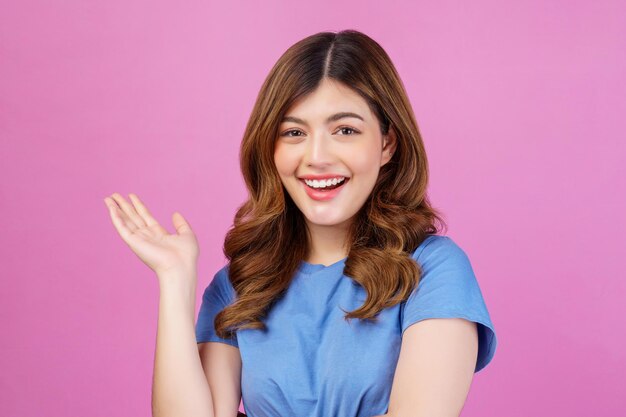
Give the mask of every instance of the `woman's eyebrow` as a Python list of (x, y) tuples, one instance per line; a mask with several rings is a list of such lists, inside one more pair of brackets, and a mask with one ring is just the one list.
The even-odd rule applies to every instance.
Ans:
[[(356, 118), (364, 121), (363, 117), (355, 113), (351, 112), (340, 112), (334, 114), (330, 116), (326, 119), (326, 123), (333, 122), (343, 118)], [(308, 123), (302, 119), (296, 117), (290, 116), (285, 116), (281, 122), (292, 122), (308, 126)]]

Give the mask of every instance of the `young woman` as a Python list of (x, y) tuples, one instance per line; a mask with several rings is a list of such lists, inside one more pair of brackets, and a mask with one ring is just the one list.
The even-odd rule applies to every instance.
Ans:
[(198, 319), (194, 329), (197, 242), (189, 224), (176, 212), (172, 219), (178, 233), (171, 235), (158, 224), (135, 194), (130, 194), (131, 204), (117, 193), (105, 199), (118, 232), (141, 259), (157, 273), (161, 291), (153, 389), (153, 415), (235, 417), (242, 399), (248, 417), (459, 416), (474, 374), (486, 366), (495, 354), (497, 336), (467, 254), (449, 237), (438, 234), (446, 227), (442, 217), (430, 204), (427, 195), (428, 167), (425, 149), (404, 86), (388, 55), (377, 42), (357, 31), (347, 30), (336, 33), (324, 32), (307, 37), (290, 47), (272, 68), (261, 89), (243, 137), (240, 158), (249, 198), (239, 209), (223, 246), (229, 264), (220, 269), (204, 291)]

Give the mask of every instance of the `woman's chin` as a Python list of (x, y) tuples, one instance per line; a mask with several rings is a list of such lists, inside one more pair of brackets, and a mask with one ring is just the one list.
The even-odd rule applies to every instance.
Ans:
[(318, 216), (306, 216), (307, 223), (314, 226), (338, 226), (346, 222), (349, 218), (340, 217)]

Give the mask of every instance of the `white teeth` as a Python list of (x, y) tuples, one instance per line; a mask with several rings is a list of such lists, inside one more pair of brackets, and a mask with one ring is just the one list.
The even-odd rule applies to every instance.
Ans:
[(334, 178), (325, 180), (308, 180), (306, 179), (304, 180), (307, 185), (312, 187), (315, 188), (324, 188), (333, 185), (335, 185), (345, 180), (345, 177), (336, 177), (338, 178)]

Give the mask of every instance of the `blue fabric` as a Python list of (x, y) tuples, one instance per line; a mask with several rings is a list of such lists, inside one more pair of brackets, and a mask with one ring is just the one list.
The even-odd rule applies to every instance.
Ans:
[(238, 330), (234, 339), (221, 339), (214, 334), (213, 319), (219, 311), (234, 300), (235, 292), (228, 278), (228, 265), (219, 270), (204, 292), (196, 328), (197, 342), (213, 341), (226, 343), (239, 348), (242, 360), (242, 397), (247, 417), (306, 416), (369, 417), (386, 413), (404, 330), (414, 323), (427, 318), (463, 318), (477, 323), (479, 344), (475, 373), (485, 367), (494, 356), (497, 343), (494, 328), (467, 254), (448, 236), (431, 235), (411, 254), (421, 266), (423, 273), (418, 286), (406, 301), (381, 311), (376, 324), (357, 320), (345, 321), (342, 309), (349, 312), (361, 306), (366, 296), (365, 291), (349, 277), (343, 275), (344, 259), (328, 266), (302, 262), (286, 294), (273, 307), (265, 320), (268, 330), (246, 329)]

